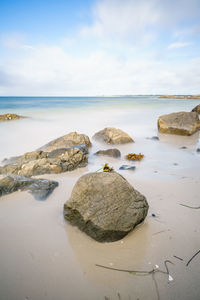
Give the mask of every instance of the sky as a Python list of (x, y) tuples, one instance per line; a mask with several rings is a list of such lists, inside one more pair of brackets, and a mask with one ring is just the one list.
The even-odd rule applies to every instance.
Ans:
[(0, 96), (84, 96), (158, 94), (200, 94), (200, 0), (55, 0), (0, 0)]

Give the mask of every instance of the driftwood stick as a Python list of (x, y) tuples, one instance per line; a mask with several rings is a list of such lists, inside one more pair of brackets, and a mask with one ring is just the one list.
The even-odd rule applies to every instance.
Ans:
[(200, 253), (200, 250), (198, 250), (189, 260), (186, 265), (187, 267), (190, 263), (194, 258), (194, 257)]

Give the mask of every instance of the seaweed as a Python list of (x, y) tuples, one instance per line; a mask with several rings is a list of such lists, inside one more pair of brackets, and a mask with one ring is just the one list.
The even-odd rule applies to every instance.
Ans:
[(128, 153), (125, 157), (126, 159), (139, 161), (140, 160), (144, 158), (144, 155), (140, 153), (139, 154), (131, 153), (129, 155)]
[(103, 169), (104, 172), (112, 172), (114, 169), (112, 167), (108, 167), (110, 166), (106, 163), (105, 162)]

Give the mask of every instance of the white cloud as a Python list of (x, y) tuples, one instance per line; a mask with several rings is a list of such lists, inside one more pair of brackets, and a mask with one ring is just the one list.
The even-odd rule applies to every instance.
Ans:
[(193, 43), (190, 42), (177, 42), (170, 44), (168, 47), (168, 49), (177, 49), (189, 46)]
[(22, 49), (26, 50), (28, 49), (32, 49), (34, 48), (30, 45), (26, 44), (25, 40), (25, 36), (23, 34), (19, 33), (13, 33), (11, 34), (7, 34), (2, 37), (1, 38), (1, 44), (2, 44), (4, 48), (9, 49)]
[(199, 93), (200, 79), (200, 58), (183, 64), (180, 66), (172, 66), (167, 63), (158, 63), (157, 61), (151, 60), (129, 58), (125, 61), (107, 54), (102, 51), (97, 51), (87, 56), (81, 57), (77, 57), (70, 55), (62, 49), (58, 47), (36, 47), (24, 57), (10, 59), (1, 64), (1, 72), (3, 80), (0, 83), (0, 93), (3, 95), (51, 95), (64, 96), (77, 95), (81, 96), (88, 95), (93, 95), (142, 94), (177, 93)]

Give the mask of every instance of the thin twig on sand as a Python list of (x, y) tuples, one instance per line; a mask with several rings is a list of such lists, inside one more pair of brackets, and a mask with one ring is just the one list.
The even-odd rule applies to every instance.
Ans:
[(200, 206), (194, 207), (183, 204), (179, 204), (182, 206), (193, 209), (200, 209)]
[(187, 267), (194, 258), (195, 256), (196, 258), (196, 254), (197, 256), (200, 252), (200, 250), (198, 250), (189, 260), (186, 264)]

